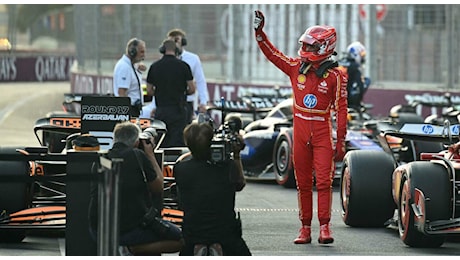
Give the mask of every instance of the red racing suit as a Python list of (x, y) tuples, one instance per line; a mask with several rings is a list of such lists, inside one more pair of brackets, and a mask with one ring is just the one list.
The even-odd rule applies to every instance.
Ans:
[(293, 162), (298, 192), (299, 218), (303, 225), (311, 226), (312, 216), (312, 204), (313, 172), (315, 172), (318, 198), (318, 219), (321, 225), (329, 223), (331, 216), (332, 192), (332, 184), (335, 168), (335, 162), (334, 158), (335, 148), (332, 130), (332, 113), (335, 111), (337, 131), (337, 144), (343, 145), (345, 139), (347, 122), (347, 77), (337, 68), (330, 68), (324, 71), (322, 78), (315, 75), (315, 69), (321, 64), (314, 64), (304, 75), (299, 72), (302, 62), (300, 57), (293, 58), (287, 56), (278, 50), (268, 39), (264, 32), (256, 32), (256, 39), (261, 50), (270, 62), (290, 77), (293, 94)]

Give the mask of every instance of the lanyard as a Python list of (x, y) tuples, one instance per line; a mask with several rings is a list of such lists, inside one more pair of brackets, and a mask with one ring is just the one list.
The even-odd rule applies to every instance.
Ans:
[(132, 67), (136, 78), (138, 83), (139, 94), (140, 98), (139, 96), (140, 99), (139, 100), (142, 105), (143, 103), (142, 92), (141, 85), (137, 72), (134, 66), (134, 64), (132, 64)]

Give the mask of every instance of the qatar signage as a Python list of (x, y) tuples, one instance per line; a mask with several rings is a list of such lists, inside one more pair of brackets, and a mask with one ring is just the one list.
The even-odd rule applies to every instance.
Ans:
[(70, 69), (74, 60), (74, 57), (68, 56), (47, 56), (45, 55), (33, 57), (20, 57), (9, 55), (0, 58), (0, 82), (6, 82), (29, 81), (37, 82), (52, 81), (68, 81), (70, 78)]

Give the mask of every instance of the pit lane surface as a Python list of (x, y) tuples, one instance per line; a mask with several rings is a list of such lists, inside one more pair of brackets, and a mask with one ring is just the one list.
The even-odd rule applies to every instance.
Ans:
[[(249, 181), (245, 189), (236, 196), (236, 205), (241, 214), (243, 229), (243, 235), (254, 256), (400, 256), (455, 256), (460, 255), (460, 240), (449, 239), (441, 248), (429, 249), (410, 248), (404, 245), (398, 236), (397, 230), (390, 228), (373, 228), (365, 229), (351, 228), (345, 225), (340, 218), (339, 189), (335, 187), (333, 196), (332, 228), (335, 242), (329, 245), (319, 245), (316, 240), (319, 233), (318, 222), (316, 216), (316, 193), (314, 193), (314, 219), (312, 225), (312, 244), (304, 245), (296, 245), (291, 242), (297, 234), (299, 226), (296, 191), (292, 189), (286, 189), (272, 182)], [(0, 89), (2, 93), (0, 100), (0, 146), (12, 145), (27, 146), (34, 146), (38, 144), (32, 131), (33, 124), (37, 118), (42, 117), (51, 111), (60, 110), (64, 92), (69, 92), (70, 84), (66, 83), (15, 83), (1, 84)], [(12, 244), (0, 244), (0, 256), (65, 256), (65, 236), (52, 236), (40, 234), (30, 234), (22, 243)]]

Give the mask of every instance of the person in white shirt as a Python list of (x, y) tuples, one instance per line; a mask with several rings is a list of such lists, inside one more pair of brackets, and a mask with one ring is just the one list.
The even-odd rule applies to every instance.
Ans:
[(145, 41), (135, 38), (131, 38), (127, 44), (125, 54), (119, 59), (114, 68), (113, 77), (113, 92), (115, 97), (130, 97), (131, 107), (130, 112), (130, 116), (135, 117), (139, 117), (143, 103), (143, 93), (141, 88), (142, 76), (141, 72), (136, 69), (133, 65), (145, 59), (146, 46)]

